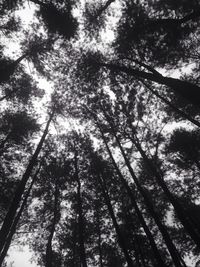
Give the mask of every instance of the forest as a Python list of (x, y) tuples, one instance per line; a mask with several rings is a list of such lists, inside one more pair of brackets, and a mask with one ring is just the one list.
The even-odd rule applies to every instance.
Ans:
[(7, 260), (12, 247), (27, 246), (33, 255), (34, 264), (43, 267), (200, 267), (200, 71), (200, 2), (195, 0), (35, 0), (0, 0), (0, 158), (0, 267), (10, 267)]

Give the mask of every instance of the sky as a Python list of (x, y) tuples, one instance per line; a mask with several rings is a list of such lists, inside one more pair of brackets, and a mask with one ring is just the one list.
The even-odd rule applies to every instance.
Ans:
[(32, 259), (33, 255), (29, 250), (28, 246), (19, 247), (15, 246), (10, 248), (9, 253), (8, 260), (7, 258), (8, 267), (37, 267), (39, 266), (35, 264), (37, 263), (31, 262), (31, 257)]
[[(8, 267), (37, 267), (36, 263), (32, 262), (31, 264), (31, 257), (33, 257), (33, 255), (29, 250), (28, 246), (11, 246), (8, 253), (9, 253), (7, 260)], [(19, 17), (23, 20), (22, 21), (23, 28), (27, 28), (29, 25), (29, 23), (33, 20), (33, 16), (34, 10), (33, 6), (30, 2), (30, 4), (26, 3), (24, 9), (19, 11), (16, 11), (16, 16), (21, 16)], [(12, 55), (15, 60), (16, 58), (16, 51), (19, 51), (19, 45), (17, 41), (18, 37), (12, 42), (9, 41), (8, 45), (7, 43), (7, 49), (4, 54), (11, 55)], [(38, 81), (38, 86), (43, 89), (48, 88), (50, 87), (49, 83), (44, 79), (40, 78)]]
[[(28, 246), (18, 247), (20, 246), (14, 246), (10, 248), (9, 253), (8, 260), (7, 258), (8, 267), (37, 267), (36, 263), (32, 262), (31, 261), (31, 257), (32, 259), (33, 255), (29, 249)], [(22, 21), (24, 28), (27, 28), (30, 22), (33, 18), (34, 9), (32, 4), (27, 3), (24, 10), (18, 11), (17, 10), (16, 15), (19, 15), (22, 20)], [(19, 46), (16, 41), (12, 43), (9, 43), (7, 51), (7, 53), (11, 55), (15, 55), (15, 51), (19, 51)], [(105, 42), (109, 43), (114, 37), (112, 30), (108, 29), (108, 31), (106, 32), (102, 32), (102, 37), (105, 41)], [(39, 83), (39, 87), (43, 89), (51, 88), (52, 85), (48, 83), (45, 79), (40, 78), (38, 81)], [(180, 76), (180, 73), (177, 69), (176, 73), (175, 71), (169, 75), (172, 77), (176, 78)], [(192, 260), (188, 259), (188, 267), (191, 267), (195, 265), (190, 261)], [(189, 70), (190, 69), (186, 69), (183, 71), (188, 72)], [(162, 70), (158, 70), (163, 74), (165, 74)]]

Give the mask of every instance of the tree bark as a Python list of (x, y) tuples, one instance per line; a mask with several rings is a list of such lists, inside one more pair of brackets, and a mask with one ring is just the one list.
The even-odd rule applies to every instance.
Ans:
[(46, 127), (41, 138), (39, 143), (31, 159), (30, 160), (25, 172), (18, 186), (13, 199), (10, 205), (9, 209), (7, 213), (0, 231), (0, 252), (1, 252), (5, 244), (6, 240), (14, 219), (16, 215), (17, 210), (19, 207), (27, 182), (29, 179), (32, 171), (36, 163), (39, 154), (41, 150), (46, 137), (48, 133), (49, 126), (52, 120), (54, 115), (54, 110), (50, 115), (49, 119), (47, 122)]

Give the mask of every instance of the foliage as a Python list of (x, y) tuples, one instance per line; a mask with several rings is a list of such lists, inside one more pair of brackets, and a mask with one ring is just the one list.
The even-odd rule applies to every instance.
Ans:
[[(0, 266), (5, 266), (10, 246), (29, 245), (35, 262), (40, 266), (51, 267), (76, 266), (91, 267), (102, 266), (155, 267), (186, 267), (189, 256), (198, 266), (200, 247), (199, 202), (200, 174), (199, 89), (199, 31), (200, 7), (198, 1), (190, 0), (168, 1), (164, 0), (124, 1), (119, 0), (91, 1), (17, 0), (19, 1), (3, 1), (0, 5), (0, 15), (2, 19), (0, 25), (0, 100), (1, 104), (0, 127), (0, 224)], [(25, 22), (23, 12), (30, 12), (30, 18)], [(13, 46), (14, 52), (8, 49), (9, 41)]]

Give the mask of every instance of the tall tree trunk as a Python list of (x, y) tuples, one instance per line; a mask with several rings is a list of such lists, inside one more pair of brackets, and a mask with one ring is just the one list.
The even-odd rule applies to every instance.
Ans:
[(81, 184), (79, 176), (78, 162), (77, 151), (75, 151), (74, 163), (75, 171), (75, 176), (77, 183), (77, 195), (78, 213), (78, 221), (79, 239), (79, 243), (80, 257), (81, 267), (87, 267), (86, 254), (85, 250), (84, 237), (84, 223), (82, 205), (81, 187)]
[(99, 258), (99, 266), (102, 267), (103, 267), (103, 256), (102, 252), (101, 237), (101, 229), (100, 220), (99, 211), (99, 207), (97, 206), (95, 207), (96, 215), (97, 230), (98, 242), (97, 240), (98, 244)]
[(53, 267), (53, 255), (52, 242), (55, 231), (56, 225), (58, 222), (58, 217), (59, 209), (58, 211), (59, 193), (58, 182), (56, 179), (55, 184), (54, 201), (53, 219), (50, 229), (50, 233), (48, 239), (46, 247), (46, 253), (45, 257), (46, 257), (45, 263), (45, 267)]
[(131, 176), (139, 191), (143, 197), (145, 201), (145, 203), (150, 213), (154, 219), (164, 239), (169, 252), (176, 267), (181, 267), (186, 266), (184, 261), (183, 260), (180, 256), (168, 233), (167, 229), (165, 227), (162, 223), (157, 213), (154, 208), (154, 206), (151, 200), (143, 188), (140, 184), (137, 177), (136, 176), (126, 155), (119, 139), (116, 133), (112, 123), (110, 120), (110, 118), (106, 113), (104, 109), (103, 111), (105, 116), (110, 126), (112, 133), (115, 138), (123, 157), (126, 165), (131, 175)]
[(183, 111), (178, 108), (168, 100), (164, 97), (160, 95), (157, 91), (151, 88), (152, 87), (148, 85), (148, 84), (143, 81), (142, 82), (150, 92), (156, 96), (160, 99), (171, 108), (178, 114), (182, 116), (182, 118), (183, 118), (189, 121), (198, 127), (200, 127), (200, 122), (198, 122), (198, 121), (194, 119)]
[[(132, 142), (141, 155), (148, 167), (151, 174), (155, 177), (157, 182), (164, 192), (173, 206), (177, 216), (187, 232), (198, 247), (200, 248), (200, 227), (193, 223), (192, 219), (190, 217), (187, 213), (183, 208), (179, 202), (173, 195), (170, 191), (165, 182), (162, 174), (161, 173), (154, 164), (151, 159), (149, 159), (145, 152), (142, 148), (134, 132), (134, 130), (129, 120), (128, 122), (129, 126), (132, 132), (132, 136), (129, 137)], [(129, 117), (127, 113), (126, 114), (127, 118)]]
[(96, 62), (96, 64), (102, 67), (106, 67), (108, 69), (112, 71), (118, 72), (122, 72), (135, 77), (149, 80), (155, 82), (159, 84), (165, 85), (170, 88), (176, 93), (180, 95), (182, 97), (186, 99), (193, 104), (199, 106), (200, 104), (200, 87), (187, 81), (182, 80), (169, 77), (166, 77), (162, 75), (156, 71), (156, 73), (147, 72), (132, 68), (127, 67), (125, 66), (121, 66), (114, 64), (110, 63), (106, 63)]
[[(131, 224), (128, 228), (130, 227), (132, 234), (133, 234), (132, 243), (134, 254), (134, 256), (136, 264), (137, 267), (142, 267), (142, 265), (140, 261), (140, 256), (141, 250), (139, 249), (140, 245), (139, 241), (137, 237), (135, 226), (134, 227), (132, 222)], [(124, 211), (125, 217), (124, 221), (125, 227), (127, 226), (126, 221), (127, 217), (129, 222), (130, 219), (131, 221), (133, 220), (132, 215), (130, 211), (130, 208), (127, 208), (127, 197), (124, 201), (123, 197), (121, 200), (122, 206), (122, 211)]]
[[(196, 226), (192, 221), (190, 217), (187, 213), (183, 208), (177, 199), (171, 193), (165, 182), (162, 174), (161, 173), (154, 164), (148, 157), (145, 152), (142, 148), (134, 132), (134, 130), (129, 120), (128, 122), (129, 126), (132, 132), (132, 136), (130, 138), (132, 142), (135, 146), (139, 152), (146, 163), (151, 173), (156, 179), (157, 182), (164, 192), (173, 206), (177, 216), (187, 232), (198, 247), (200, 248), (200, 227), (196, 227)], [(129, 118), (128, 114), (124, 114), (128, 117)], [(108, 118), (111, 119), (113, 124), (113, 122), (112, 118)]]
[(171, 193), (165, 182), (163, 177), (161, 174), (154, 165), (152, 161), (149, 159), (144, 151), (138, 141), (136, 141), (134, 137), (131, 139), (133, 143), (143, 158), (148, 167), (150, 172), (155, 177), (157, 182), (163, 190), (170, 202), (173, 206), (177, 216), (187, 232), (194, 241), (196, 245), (200, 248), (200, 227), (196, 228), (196, 227), (192, 222), (189, 216), (175, 197)]
[(134, 265), (130, 256), (128, 250), (126, 243), (123, 237), (120, 229), (116, 218), (114, 213), (109, 195), (107, 189), (104, 177), (103, 178), (103, 173), (100, 177), (100, 174), (98, 174), (98, 180), (101, 187), (104, 198), (110, 215), (116, 232), (119, 244), (124, 254), (127, 264), (128, 267), (134, 267)]
[(48, 133), (49, 126), (52, 120), (54, 115), (54, 110), (50, 115), (49, 119), (47, 122), (46, 127), (41, 138), (39, 143), (31, 159), (30, 160), (25, 172), (18, 186), (13, 199), (11, 203), (3, 223), (0, 232), (0, 252), (1, 252), (4, 246), (9, 232), (13, 222), (16, 215), (17, 210), (19, 207), (21, 200), (23, 194), (28, 180), (29, 180), (31, 174), (33, 169), (36, 164), (38, 156), (41, 150), (46, 137)]
[[(140, 244), (140, 240), (139, 239), (135, 228), (134, 225), (131, 225), (132, 231), (134, 236), (135, 244), (135, 252), (138, 256), (138, 260), (136, 260), (138, 266), (147, 267), (144, 256), (145, 252), (142, 248)], [(153, 265), (154, 266), (166, 266), (165, 264), (161, 265), (161, 261), (159, 265), (155, 263), (155, 258), (153, 258), (151, 257), (150, 259)], [(128, 216), (131, 217), (131, 214), (129, 209), (128, 214)]]
[(108, 153), (115, 169), (121, 182), (125, 188), (126, 189), (131, 201), (133, 208), (134, 208), (142, 227), (143, 227), (145, 233), (152, 249), (155, 259), (155, 266), (166, 266), (160, 254), (156, 244), (152, 235), (149, 229), (141, 212), (138, 206), (133, 192), (129, 186), (128, 183), (124, 177), (116, 163), (111, 151), (109, 147), (103, 132), (99, 124), (98, 123), (98, 127), (101, 133), (102, 138), (106, 147)]
[(7, 254), (9, 248), (12, 241), (13, 236), (15, 233), (17, 226), (22, 214), (25, 207), (27, 203), (28, 198), (32, 189), (34, 183), (40, 170), (41, 166), (41, 164), (33, 177), (32, 181), (26, 194), (24, 198), (21, 206), (17, 214), (11, 227), (10, 231), (6, 240), (6, 242), (0, 255), (0, 267), (1, 267), (4, 260)]

